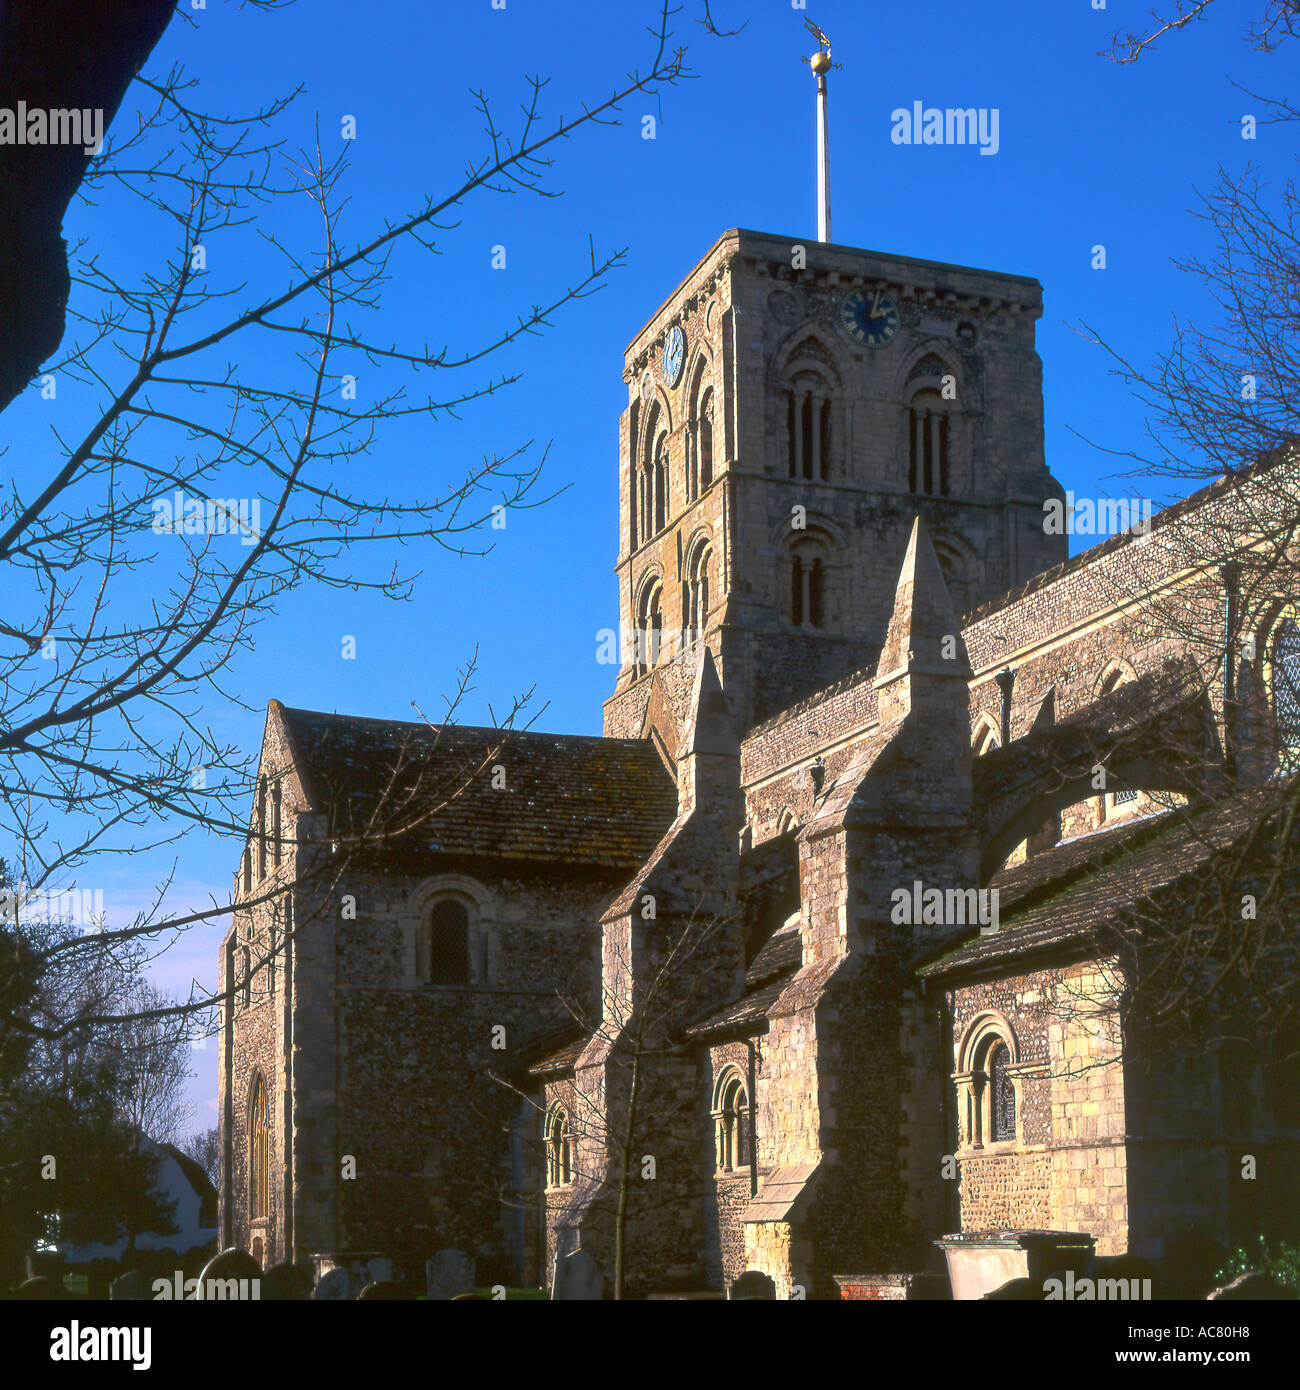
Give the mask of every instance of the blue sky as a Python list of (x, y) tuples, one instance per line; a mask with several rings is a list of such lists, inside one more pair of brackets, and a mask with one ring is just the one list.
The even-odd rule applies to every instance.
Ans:
[[(618, 127), (590, 127), (562, 146), (546, 183), (561, 199), (479, 194), (464, 206), (459, 227), (438, 235), (439, 256), (399, 253), (387, 293), (384, 338), (475, 347), (582, 273), (591, 237), (599, 254), (627, 247), (627, 262), (599, 293), (559, 312), (551, 331), (508, 351), (496, 368), (524, 374), (519, 384), (457, 419), (392, 431), (366, 464), (376, 491), (429, 491), (486, 452), (553, 440), (544, 480), (565, 491), (543, 508), (513, 515), (486, 558), (403, 554), (425, 572), (408, 604), (304, 589), (286, 603), (233, 673), (232, 688), (258, 710), (268, 701), (382, 717), (413, 717), (412, 701), (435, 717), (460, 665), (478, 647), (478, 684), (459, 717), (478, 724), (534, 683), (540, 727), (595, 734), (614, 673), (595, 661), (597, 630), (616, 625), (617, 438), (623, 346), (722, 231), (734, 225), (810, 238), (815, 235), (814, 105), (802, 11), (785, 0), (713, 0), (720, 24), (749, 22), (738, 38), (714, 39), (693, 22), (699, 0), (688, 0), (674, 23), (696, 76), (654, 102), (631, 100)], [(1067, 0), (915, 7), (892, 0), (812, 0), (812, 15), (835, 42), (831, 145), (836, 242), (1037, 276), (1047, 305), (1037, 336), (1045, 371), (1048, 464), (1066, 487), (1087, 494), (1120, 466), (1077, 435), (1120, 449), (1142, 447), (1143, 414), (1076, 326), (1086, 319), (1122, 352), (1145, 364), (1170, 342), (1173, 317), (1213, 318), (1212, 305), (1170, 259), (1209, 251), (1206, 226), (1189, 213), (1221, 164), (1234, 171), (1253, 159), (1275, 180), (1292, 172), (1287, 127), (1261, 126), (1254, 142), (1241, 139), (1241, 115), (1262, 108), (1231, 83), (1269, 95), (1285, 90), (1285, 59), (1255, 55), (1243, 40), (1240, 7), (1225, 8), (1125, 69), (1097, 57), (1114, 30), (1142, 26), (1148, 5)], [(175, 22), (147, 69), (159, 75), (175, 60), (202, 82), (194, 101), (214, 110), (246, 110), (301, 82), (306, 90), (282, 120), (292, 145), (311, 140), (318, 115), (325, 149), (336, 148), (341, 117), (356, 116), (343, 236), (352, 240), (455, 185), (485, 142), (469, 88), (482, 86), (508, 129), (533, 73), (547, 76), (546, 120), (600, 100), (650, 56), (648, 0), (458, 0), (457, 4), (394, 0), (375, 6), (315, 0), (267, 15), (212, 0), (191, 26)], [(914, 103), (998, 108), (1000, 151), (892, 145), (890, 112)], [(64, 231), (135, 267), (171, 250), (163, 229), (126, 199), (73, 208)], [(227, 891), (238, 848), (193, 840), (181, 849), (173, 904)], [(192, 933), (156, 970), (171, 988), (214, 979), (218, 927)], [(49, 417), (30, 391), (3, 420), (10, 459), (49, 459)], [(166, 863), (133, 860), (99, 871), (111, 919), (129, 917)], [(250, 241), (237, 268), (251, 290), (283, 284), (283, 267)], [(196, 1053), (196, 1127), (214, 1121), (215, 1045)], [(261, 739), (261, 713), (208, 710), (214, 724), (252, 751)], [(312, 227), (291, 208), (280, 226), (310, 242)], [(387, 384), (377, 368), (360, 380), (363, 396)], [(345, 634), (358, 638), (357, 660), (340, 659)], [(1106, 246), (1107, 269), (1091, 268), (1093, 245)], [(642, 139), (643, 115), (657, 116), (656, 139)], [(495, 245), (506, 247), (506, 269), (490, 266)]]

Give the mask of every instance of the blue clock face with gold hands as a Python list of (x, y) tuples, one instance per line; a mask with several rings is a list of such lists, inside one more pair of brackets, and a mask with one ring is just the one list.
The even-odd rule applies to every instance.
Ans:
[(663, 372), (668, 385), (673, 388), (680, 378), (684, 363), (685, 347), (685, 338), (681, 327), (675, 325), (668, 333), (665, 340), (663, 354)]
[(898, 308), (894, 301), (882, 292), (855, 290), (842, 301), (840, 308), (841, 324), (850, 337), (861, 343), (876, 345), (887, 343), (896, 335), (900, 324)]

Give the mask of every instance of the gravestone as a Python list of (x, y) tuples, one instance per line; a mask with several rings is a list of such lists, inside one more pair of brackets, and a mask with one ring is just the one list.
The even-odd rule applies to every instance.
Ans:
[[(1046, 1301), (1044, 1281), (1021, 1277), (1011, 1280), (997, 1288), (982, 1295), (982, 1299), (988, 1301)], [(1056, 1277), (1063, 1278), (1065, 1272), (1061, 1271)]]
[(603, 1296), (603, 1277), (594, 1258), (584, 1251), (579, 1250), (556, 1260), (552, 1290), (552, 1299), (556, 1301), (600, 1301)]
[[(227, 1298), (253, 1298), (253, 1280), (260, 1282), (256, 1294), (260, 1296), (261, 1265), (245, 1250), (239, 1250), (233, 1246), (227, 1250), (222, 1250), (220, 1255), (215, 1255), (203, 1267), (203, 1274), (198, 1276), (202, 1283), (203, 1298), (210, 1298), (209, 1279), (220, 1279), (227, 1290), (238, 1287), (238, 1293), (226, 1293)], [(232, 1286), (231, 1280), (238, 1280), (238, 1286)]]
[(113, 1280), (109, 1287), (109, 1297), (111, 1301), (144, 1301), (153, 1298), (150, 1282), (141, 1270), (132, 1270)]
[(312, 1300), (354, 1300), (359, 1291), (349, 1270), (339, 1265), (323, 1274), (311, 1294)]
[(767, 1275), (758, 1270), (746, 1270), (731, 1285), (729, 1295), (730, 1301), (767, 1301), (776, 1300), (775, 1282)]
[(22, 1281), (10, 1294), (12, 1300), (69, 1300), (75, 1298), (63, 1285), (60, 1281), (45, 1275), (39, 1275)]
[(474, 1261), (462, 1252), (454, 1249), (444, 1249), (426, 1262), (426, 1293), (429, 1301), (449, 1301), (459, 1295), (471, 1292), (474, 1286)]
[(45, 1277), (61, 1281), (65, 1272), (64, 1257), (63, 1252), (56, 1250), (48, 1250), (28, 1253), (25, 1258), (26, 1279)]
[(405, 1295), (398, 1284), (390, 1280), (380, 1280), (371, 1282), (365, 1285), (358, 1296), (358, 1301), (396, 1301), (405, 1299)]
[(259, 1292), (261, 1301), (302, 1301), (310, 1298), (312, 1292), (310, 1283), (292, 1263), (282, 1262), (270, 1267), (262, 1273)]
[(363, 1284), (372, 1283), (387, 1283), (392, 1281), (393, 1275), (392, 1259), (382, 1256), (374, 1256), (362, 1265), (360, 1272)]

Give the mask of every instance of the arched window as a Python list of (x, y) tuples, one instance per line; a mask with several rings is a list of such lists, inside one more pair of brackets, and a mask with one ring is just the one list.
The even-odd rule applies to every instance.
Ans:
[(467, 984), (471, 982), (470, 929), (469, 911), (465, 903), (455, 898), (442, 898), (433, 903), (423, 924), (418, 943), (417, 969), (421, 979), (430, 984)]
[(707, 491), (713, 480), (713, 406), (714, 394), (711, 387), (707, 387), (701, 395), (697, 420), (697, 451), (699, 486), (699, 492)]
[(977, 726), (972, 747), (974, 756), (978, 757), (998, 747), (999, 741), (992, 723), (986, 719)]
[(547, 1187), (558, 1187), (570, 1185), (573, 1180), (572, 1149), (572, 1138), (567, 1111), (557, 1105), (548, 1116), (546, 1133), (547, 1171)]
[(248, 1174), (249, 1190), (249, 1218), (253, 1221), (265, 1219), (268, 1214), (270, 1169), (269, 1164), (269, 1110), (266, 1089), (262, 1076), (258, 1073), (253, 1080), (248, 1112), (249, 1158)]
[(246, 894), (252, 891), (252, 853), (251, 846), (246, 845), (241, 860), (243, 890)]
[(1269, 679), (1272, 712), (1278, 749), (1278, 763), (1281, 770), (1289, 772), (1300, 766), (1300, 627), (1294, 619), (1287, 617), (1275, 629), (1271, 649)]
[(1122, 667), (1116, 665), (1109, 668), (1104, 672), (1097, 689), (1098, 698), (1104, 697), (1111, 694), (1121, 686), (1127, 682), (1127, 674)]
[(638, 674), (643, 674), (658, 664), (663, 630), (662, 587), (658, 580), (653, 580), (643, 589), (636, 616), (636, 665)]
[(807, 628), (824, 629), (826, 625), (826, 562), (820, 547), (814, 542), (801, 542), (792, 549), (790, 563), (789, 616), (794, 625)]
[(245, 946), (240, 949), (238, 960), (240, 967), (239, 989), (241, 1002), (245, 1009), (251, 1005), (252, 989), (251, 953), (249, 947)]
[(271, 793), (272, 816), (271, 823), (272, 842), (271, 847), (272, 865), (277, 868), (280, 866), (282, 853), (282, 823), (281, 786), (278, 780), (272, 784)]
[(816, 373), (807, 370), (796, 377), (786, 391), (788, 472), (790, 477), (823, 481), (829, 479), (834, 442), (834, 413), (832, 388)]
[(991, 1010), (976, 1017), (968, 1028), (958, 1052), (957, 1083), (959, 1143), (978, 1149), (989, 1143), (1009, 1143), (1017, 1140), (1017, 1078), (1038, 1072), (1020, 1059), (1014, 1033), (1005, 1017)]
[(267, 781), (265, 776), (257, 778), (257, 877), (262, 878), (266, 877), (267, 867)]
[(710, 609), (710, 588), (709, 571), (711, 563), (711, 548), (707, 542), (700, 542), (691, 553), (685, 587), (683, 608), (684, 626), (688, 633), (697, 634), (704, 630)]
[(721, 1077), (715, 1090), (714, 1114), (716, 1162), (718, 1170), (728, 1172), (748, 1167), (751, 1162), (751, 1117), (748, 1093), (740, 1074), (733, 1069), (728, 1069)]
[(949, 416), (947, 404), (937, 391), (927, 389), (918, 392), (912, 399), (909, 411), (909, 489), (914, 495), (947, 496), (950, 490)]
[(653, 533), (657, 534), (667, 526), (669, 501), (668, 494), (669, 481), (668, 458), (668, 436), (666, 432), (659, 435), (655, 445), (653, 472)]
[(659, 402), (655, 401), (649, 412), (643, 437), (645, 441), (640, 467), (635, 478), (634, 512), (636, 520), (634, 544), (645, 544), (655, 533), (655, 459), (661, 437), (660, 422), (661, 412)]
[(988, 1050), (985, 1069), (989, 1096), (989, 1133), (992, 1142), (1014, 1141), (1016, 1137), (1015, 1089), (1007, 1069), (1010, 1064), (1010, 1053), (1004, 1041), (996, 1040)]

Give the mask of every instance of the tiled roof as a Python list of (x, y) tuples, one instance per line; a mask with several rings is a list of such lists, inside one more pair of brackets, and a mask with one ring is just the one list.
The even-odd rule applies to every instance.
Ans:
[(933, 977), (977, 968), (1000, 961), (1088, 940), (1098, 925), (1121, 917), (1137, 905), (1200, 868), (1252, 830), (1265, 806), (1268, 792), (1250, 791), (1229, 796), (1192, 810), (1181, 808), (1062, 844), (994, 877), (990, 886), (999, 889), (999, 930), (972, 938), (919, 966), (920, 975)]
[(585, 1048), (589, 1040), (589, 1034), (584, 1030), (574, 1034), (571, 1039), (563, 1045), (550, 1051), (526, 1068), (528, 1074), (534, 1076), (560, 1075), (573, 1070), (577, 1060)]
[[(474, 855), (634, 869), (651, 853), (678, 810), (676, 788), (649, 742), (371, 719), (280, 707), (296, 766), (311, 808), (335, 814), (341, 829), (362, 824), (398, 770), (390, 803), (401, 818), (425, 817), (403, 843), (443, 854)], [(504, 769), (504, 787), (493, 787), (493, 767)]]
[(745, 1211), (745, 1223), (783, 1221), (790, 1217), (793, 1208), (813, 1180), (819, 1165), (813, 1163), (796, 1165), (775, 1169), (763, 1180), (758, 1192), (750, 1201)]
[(700, 1039), (712, 1035), (748, 1030), (765, 1020), (769, 1008), (778, 999), (790, 977), (799, 969), (802, 959), (801, 937), (798, 928), (784, 928), (773, 935), (756, 954), (746, 973), (746, 989), (742, 997), (713, 1012), (686, 1030), (686, 1036), (691, 1039)]

